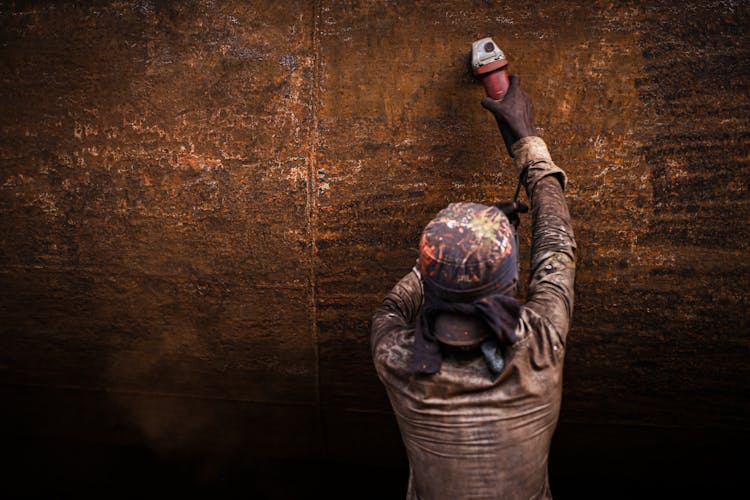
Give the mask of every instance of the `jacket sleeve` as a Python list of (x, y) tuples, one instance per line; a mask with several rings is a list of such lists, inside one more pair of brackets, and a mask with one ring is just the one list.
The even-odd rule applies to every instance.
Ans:
[(378, 343), (385, 334), (396, 329), (401, 329), (413, 325), (422, 302), (423, 292), (421, 277), (417, 269), (413, 269), (400, 280), (388, 294), (373, 316), (371, 332), (371, 346), (374, 354)]
[(574, 297), (575, 259), (576, 245), (569, 212), (563, 193), (568, 179), (563, 171), (553, 163), (546, 145), (540, 137), (527, 137), (516, 142), (513, 147), (514, 157), (520, 170), (526, 169), (525, 175), (526, 191), (531, 204), (532, 218), (532, 231), (531, 272), (526, 307), (531, 309), (547, 322), (561, 336), (561, 341), (565, 341), (572, 317)]

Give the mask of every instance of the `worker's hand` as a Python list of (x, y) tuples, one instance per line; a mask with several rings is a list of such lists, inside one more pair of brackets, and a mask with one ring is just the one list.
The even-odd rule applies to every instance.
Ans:
[(513, 75), (509, 77), (510, 83), (508, 91), (502, 101), (486, 97), (481, 102), (482, 106), (492, 112), (496, 119), (509, 153), (512, 157), (511, 147), (517, 141), (525, 137), (537, 135), (533, 122), (533, 108), (530, 96), (520, 88), (520, 80), (518, 76)]

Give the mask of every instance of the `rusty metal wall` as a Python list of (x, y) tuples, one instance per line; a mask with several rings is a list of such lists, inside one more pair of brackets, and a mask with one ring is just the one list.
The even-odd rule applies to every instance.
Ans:
[[(414, 262), (419, 231), (435, 212), (453, 200), (497, 201), (511, 196), (515, 178), (492, 119), (479, 105), (483, 90), (466, 75), (463, 58), (475, 37), (493, 35), (534, 100), (538, 129), (570, 179), (568, 198), (580, 247), (575, 315), (567, 360), (563, 410), (554, 457), (614, 460), (605, 450), (673, 448), (656, 456), (673, 458), (696, 442), (714, 452), (747, 438), (750, 379), (748, 348), (750, 113), (750, 15), (747, 3), (727, 1), (658, 2), (332, 1), (143, 1), (0, 1), (0, 380), (7, 408), (5, 430), (45, 446), (48, 442), (146, 447), (158, 456), (187, 452), (219, 461), (225, 456), (404, 464), (398, 433), (385, 396), (370, 363), (367, 335), (371, 313), (389, 288)], [(528, 220), (521, 231), (523, 252), (530, 246)]]

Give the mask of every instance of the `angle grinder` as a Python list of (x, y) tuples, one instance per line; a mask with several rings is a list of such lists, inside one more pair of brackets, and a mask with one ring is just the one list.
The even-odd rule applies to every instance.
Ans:
[(504, 98), (509, 86), (509, 79), (507, 69), (508, 62), (503, 52), (494, 42), (492, 38), (487, 37), (472, 43), (471, 64), (474, 75), (480, 78), (484, 86), (487, 96), (496, 100), (501, 100)]
[[(489, 36), (473, 42), (471, 54), (471, 68), (474, 76), (482, 80), (487, 97), (497, 100), (503, 100), (509, 87), (509, 78), (507, 69), (508, 63), (504, 53)], [(509, 154), (513, 158), (511, 147), (513, 142), (510, 132), (503, 126), (499, 126)]]

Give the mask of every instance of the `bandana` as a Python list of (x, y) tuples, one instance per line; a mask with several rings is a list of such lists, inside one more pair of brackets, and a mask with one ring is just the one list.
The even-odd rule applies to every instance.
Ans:
[(481, 350), (493, 378), (497, 376), (504, 367), (503, 353), (505, 346), (513, 344), (519, 339), (515, 331), (520, 313), (521, 303), (512, 296), (500, 292), (482, 296), (481, 292), (465, 296), (463, 300), (470, 299), (470, 302), (460, 302), (445, 298), (428, 278), (424, 282), (424, 302), (416, 322), (415, 342), (412, 360), (412, 370), (417, 373), (432, 374), (439, 372), (442, 362), (442, 355), (439, 343), (434, 334), (434, 321), (437, 314), (444, 312), (478, 316), (486, 323), (492, 335), (481, 344)]

